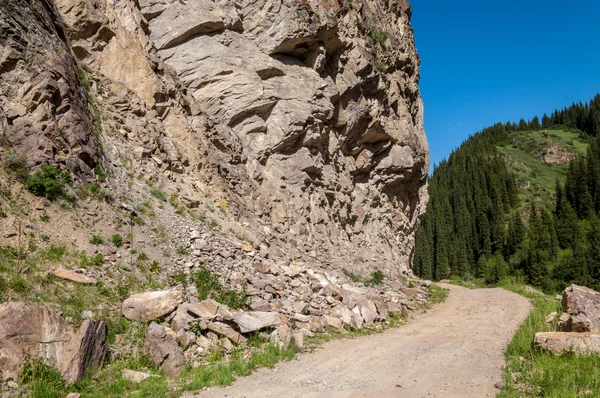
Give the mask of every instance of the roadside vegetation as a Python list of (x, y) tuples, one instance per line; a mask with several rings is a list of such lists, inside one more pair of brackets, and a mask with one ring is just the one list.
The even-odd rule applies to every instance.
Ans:
[(580, 356), (569, 354), (558, 356), (534, 347), (533, 340), (536, 332), (544, 332), (555, 331), (558, 318), (549, 323), (545, 322), (546, 317), (553, 312), (561, 313), (561, 305), (554, 295), (547, 294), (526, 284), (517, 278), (509, 277), (491, 285), (486, 285), (483, 279), (462, 280), (458, 278), (450, 279), (450, 283), (470, 288), (500, 287), (529, 298), (534, 307), (528, 317), (513, 337), (506, 350), (506, 365), (503, 371), (503, 380), (498, 398), (543, 397), (569, 398), (582, 397), (600, 397), (600, 355), (587, 355)]

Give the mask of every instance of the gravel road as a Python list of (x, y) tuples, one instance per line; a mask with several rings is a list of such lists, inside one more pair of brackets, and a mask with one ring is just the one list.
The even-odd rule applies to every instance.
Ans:
[(502, 289), (483, 289), (473, 290), (451, 285), (442, 285), (451, 290), (448, 299), (431, 310), (410, 320), (408, 324), (377, 335), (333, 341), (325, 344), (311, 353), (302, 354), (292, 361), (278, 364), (275, 369), (261, 369), (247, 377), (238, 379), (232, 386), (213, 388), (196, 393), (196, 397), (384, 397), (482, 397), (495, 396), (498, 390), (493, 386), (501, 380), (501, 369), (504, 364), (504, 349), (531, 309), (531, 305), (526, 298)]

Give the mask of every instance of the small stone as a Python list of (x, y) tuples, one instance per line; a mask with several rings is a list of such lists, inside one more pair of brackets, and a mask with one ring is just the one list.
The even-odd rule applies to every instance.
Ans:
[(545, 323), (551, 323), (555, 321), (558, 315), (557, 312), (552, 312), (552, 313), (545, 317)]
[(123, 378), (132, 382), (136, 384), (138, 384), (146, 380), (151, 377), (151, 375), (147, 373), (135, 371), (127, 369), (122, 370), (122, 376)]
[(56, 277), (67, 280), (77, 283), (93, 285), (97, 285), (97, 280), (93, 278), (65, 269), (61, 267), (57, 267), (53, 272)]

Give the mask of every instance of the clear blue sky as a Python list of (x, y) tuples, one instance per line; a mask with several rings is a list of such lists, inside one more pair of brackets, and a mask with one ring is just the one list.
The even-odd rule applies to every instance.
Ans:
[(499, 121), (517, 121), (521, 118), (527, 119), (579, 101), (587, 101), (600, 91), (600, 0), (411, 0), (413, 11), (412, 23), (415, 33), (417, 49), (421, 57), (421, 91), (425, 106), (425, 127), (431, 151), (431, 163), (438, 163), (471, 134)]

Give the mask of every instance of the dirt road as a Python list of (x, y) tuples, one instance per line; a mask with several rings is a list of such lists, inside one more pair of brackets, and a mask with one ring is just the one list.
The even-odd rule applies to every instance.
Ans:
[(498, 390), (494, 386), (501, 378), (501, 368), (504, 364), (504, 349), (518, 327), (525, 319), (532, 307), (526, 298), (502, 289), (471, 290), (455, 286), (443, 285), (451, 290), (447, 300), (430, 311), (411, 320), (408, 324), (378, 335), (334, 341), (324, 345), (312, 353), (303, 354), (290, 362), (280, 364), (274, 369), (261, 369), (248, 377), (239, 379), (232, 386), (213, 388), (195, 395), (202, 397), (426, 397), (482, 397), (495, 396)]

